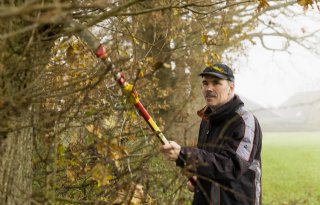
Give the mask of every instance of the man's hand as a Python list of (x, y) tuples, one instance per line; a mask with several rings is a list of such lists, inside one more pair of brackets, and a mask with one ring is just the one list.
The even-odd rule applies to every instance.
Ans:
[(192, 184), (196, 182), (197, 178), (196, 176), (192, 176), (191, 178), (193, 179), (190, 179), (190, 177), (187, 183), (187, 187), (190, 192), (194, 192), (195, 190), (195, 184)]
[(164, 153), (167, 158), (172, 161), (176, 161), (178, 158), (181, 148), (181, 146), (175, 142), (173, 141), (169, 141), (169, 144), (162, 145), (161, 148), (161, 152)]

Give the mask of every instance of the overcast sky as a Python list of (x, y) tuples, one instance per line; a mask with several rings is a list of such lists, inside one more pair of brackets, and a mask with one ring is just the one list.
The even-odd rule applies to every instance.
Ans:
[[(290, 45), (288, 52), (275, 52), (264, 49), (257, 40), (257, 45), (251, 47), (248, 51), (248, 55), (242, 57), (234, 65), (240, 70), (236, 74), (236, 92), (261, 105), (268, 107), (274, 107), (280, 105), (296, 92), (320, 90), (320, 55), (316, 55), (301, 47), (294, 43)], [(320, 28), (320, 16), (318, 10), (313, 11), (308, 11), (307, 15), (296, 19), (282, 17), (273, 19), (269, 17), (264, 18), (268, 21), (271, 20), (276, 23), (282, 24), (287, 26), (288, 31), (300, 35), (309, 33)], [(268, 38), (266, 42), (270, 47), (279, 47), (284, 44), (284, 39)], [(319, 50), (320, 52), (320, 33), (313, 37), (317, 39)], [(318, 17), (314, 18), (315, 14)]]

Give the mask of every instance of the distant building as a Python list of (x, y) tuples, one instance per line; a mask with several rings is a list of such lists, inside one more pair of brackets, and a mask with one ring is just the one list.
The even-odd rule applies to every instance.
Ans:
[(265, 108), (243, 97), (242, 98), (245, 103), (246, 107), (250, 110), (256, 115), (260, 122), (263, 131), (282, 131), (286, 132), (311, 131), (320, 131), (320, 91), (315, 91), (311, 92), (301, 92), (297, 93), (291, 97), (285, 102), (277, 108)]
[(282, 119), (295, 126), (294, 130), (299, 131), (311, 131), (320, 130), (320, 91), (314, 91), (310, 92), (299, 92), (292, 96), (285, 102), (280, 106), (278, 107), (277, 111)]
[(281, 121), (282, 120), (280, 115), (275, 111), (275, 109), (266, 108), (242, 96), (240, 96), (245, 105), (245, 107), (255, 115), (259, 121), (260, 124), (263, 131), (279, 131), (278, 126), (278, 125)]

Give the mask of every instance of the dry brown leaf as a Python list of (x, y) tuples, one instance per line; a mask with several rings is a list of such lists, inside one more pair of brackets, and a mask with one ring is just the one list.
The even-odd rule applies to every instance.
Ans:
[(297, 2), (299, 5), (304, 7), (304, 10), (308, 9), (309, 4), (312, 8), (313, 0), (297, 0)]
[(1, 100), (0, 98), (0, 109), (2, 109), (7, 105), (7, 101)]
[(119, 169), (120, 167), (120, 161), (123, 157), (128, 156), (128, 152), (127, 151), (124, 147), (120, 146), (117, 139), (115, 137), (114, 139), (110, 141), (108, 145), (109, 145), (111, 156), (111, 157), (114, 161), (117, 168)]
[[(131, 183), (131, 184), (127, 186), (130, 187), (126, 190), (122, 190), (118, 191), (118, 195), (116, 199), (113, 203), (122, 204), (125, 202), (130, 200), (130, 205), (138, 205), (142, 204), (143, 201), (147, 201), (149, 205), (150, 204), (151, 204), (155, 201), (149, 195), (145, 196), (143, 188), (143, 186), (144, 185)], [(133, 191), (133, 195), (129, 194)], [(143, 200), (144, 197), (146, 197), (146, 200)], [(127, 192), (129, 191), (130, 193)], [(130, 197), (132, 198), (129, 198)]]
[(258, 0), (259, 4), (257, 8), (258, 13), (259, 12), (267, 8), (268, 7), (269, 7), (268, 1), (266, 0)]
[(95, 135), (99, 138), (101, 139), (102, 137), (101, 131), (98, 127), (93, 125), (94, 124), (89, 124), (84, 127), (89, 131), (87, 132), (89, 132)]

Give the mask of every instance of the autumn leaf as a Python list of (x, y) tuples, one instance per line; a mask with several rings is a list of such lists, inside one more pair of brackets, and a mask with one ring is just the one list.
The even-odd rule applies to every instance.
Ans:
[(139, 40), (135, 37), (133, 37), (133, 42), (138, 45), (140, 44)]
[(113, 138), (113, 139), (109, 141), (108, 145), (110, 150), (111, 157), (115, 164), (118, 169), (120, 168), (120, 161), (123, 157), (128, 156), (128, 154), (127, 150), (123, 147), (119, 145), (118, 140), (117, 138)]
[(59, 156), (63, 156), (65, 152), (65, 147), (61, 144), (59, 144), (57, 148), (58, 154)]
[(84, 127), (88, 130), (87, 131), (95, 135), (99, 138), (103, 137), (102, 136), (100, 129), (96, 126), (93, 125), (93, 124), (89, 124)]
[(224, 27), (223, 29), (222, 29), (226, 40), (227, 39), (228, 39), (229, 34), (227, 30), (228, 29)]
[(143, 70), (139, 69), (137, 74), (138, 78), (143, 78), (144, 77), (144, 73)]
[(8, 102), (0, 99), (0, 109), (1, 109), (5, 108), (8, 103)]
[(71, 64), (75, 62), (77, 58), (77, 55), (79, 52), (77, 44), (72, 44), (74, 45), (69, 45), (69, 46), (66, 50), (66, 60)]
[(207, 43), (208, 39), (208, 35), (202, 35), (201, 38), (201, 42), (203, 43)]
[(103, 186), (105, 186), (109, 184), (110, 180), (114, 179), (113, 178), (112, 171), (110, 167), (111, 166), (101, 164), (100, 162), (93, 167), (91, 175), (92, 175), (93, 180), (97, 181), (98, 185), (98, 187)]
[(312, 7), (313, 1), (314, 0), (297, 0), (297, 2), (299, 5), (304, 7), (304, 10), (306, 10), (310, 4), (311, 8)]
[(130, 120), (132, 122), (136, 121), (138, 118), (138, 117), (135, 111), (128, 111), (126, 114), (126, 115)]
[(258, 13), (259, 12), (267, 8), (269, 5), (267, 0), (258, 0), (259, 4), (257, 8)]
[(147, 57), (146, 56), (145, 61), (147, 64), (151, 64), (154, 63), (154, 58), (152, 57)]
[(144, 193), (143, 186), (141, 184), (137, 184), (135, 187), (134, 194), (130, 202), (130, 205), (140, 205), (142, 202), (143, 196), (144, 198)]
[(212, 53), (211, 56), (212, 60), (215, 62), (221, 62), (221, 56), (220, 55), (216, 53)]
[(70, 169), (67, 169), (66, 172), (67, 177), (69, 181), (74, 182), (76, 178), (76, 174)]
[(115, 127), (117, 124), (117, 122), (115, 116), (111, 115), (112, 116), (105, 117), (103, 120), (102, 126), (106, 129), (110, 129)]
[(107, 153), (107, 148), (104, 142), (100, 142), (102, 143), (97, 143), (96, 146), (97, 152), (101, 155), (106, 155)]
[(148, 195), (145, 195), (143, 186), (144, 185), (131, 183), (127, 185), (127, 189), (125, 190), (123, 189), (118, 191), (117, 193), (118, 195), (113, 204), (125, 204), (123, 203), (126, 199), (127, 201), (126, 196), (128, 191), (133, 193), (133, 194), (130, 199), (130, 205), (138, 205), (142, 204), (143, 199), (145, 198), (146, 201), (150, 203), (147, 204), (152, 204), (154, 200), (147, 194)]

